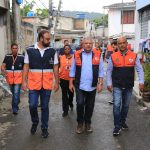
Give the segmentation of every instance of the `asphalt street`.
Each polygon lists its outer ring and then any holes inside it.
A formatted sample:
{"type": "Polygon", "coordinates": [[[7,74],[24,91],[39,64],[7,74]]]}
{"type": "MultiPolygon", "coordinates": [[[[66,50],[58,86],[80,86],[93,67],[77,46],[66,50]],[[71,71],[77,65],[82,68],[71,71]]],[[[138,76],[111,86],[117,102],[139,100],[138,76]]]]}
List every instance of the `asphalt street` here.
{"type": "MultiPolygon", "coordinates": [[[[116,137],[112,136],[113,126],[112,105],[108,105],[108,101],[112,99],[111,92],[110,94],[105,88],[102,93],[97,94],[96,98],[95,107],[92,120],[92,126],[95,131],[91,134],[84,133],[80,135],[75,134],[76,122],[76,111],[75,106],[73,111],[69,111],[69,115],[63,119],[62,115],[61,96],[60,91],[57,93],[53,93],[51,98],[50,105],[49,130],[49,136],[46,140],[41,137],[40,123],[37,131],[34,136],[30,134],[31,123],[28,105],[28,95],[23,95],[21,99],[21,107],[17,116],[12,115],[10,110],[6,110],[0,114],[0,150],[150,150],[150,112],[146,111],[142,111],[140,106],[136,103],[134,96],[131,103],[130,109],[127,121],[129,127],[129,131],[122,131],[120,136],[116,137]]],[[[74,106],[76,105],[74,97],[74,106]]],[[[11,101],[8,97],[7,101],[11,101]]],[[[39,116],[40,114],[40,107],[39,109],[39,116]]]]}

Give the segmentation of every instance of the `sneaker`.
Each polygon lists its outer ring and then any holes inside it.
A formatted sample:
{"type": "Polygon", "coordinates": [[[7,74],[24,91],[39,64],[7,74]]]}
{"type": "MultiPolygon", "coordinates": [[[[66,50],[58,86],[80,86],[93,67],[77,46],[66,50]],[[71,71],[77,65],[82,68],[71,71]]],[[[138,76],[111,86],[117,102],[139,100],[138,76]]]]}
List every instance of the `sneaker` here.
{"type": "Polygon", "coordinates": [[[37,125],[36,124],[32,124],[31,130],[30,131],[33,136],[35,134],[37,129],[37,125]]]}
{"type": "Polygon", "coordinates": [[[68,112],[63,112],[62,115],[62,117],[64,117],[68,116],[68,112]]]}
{"type": "Polygon", "coordinates": [[[122,125],[122,129],[124,130],[128,130],[129,128],[127,124],[125,123],[123,124],[122,125]]]}
{"type": "Polygon", "coordinates": [[[85,124],[85,131],[89,133],[92,133],[93,132],[92,128],[90,124],[85,124]]]}
{"type": "Polygon", "coordinates": [[[112,105],[114,103],[113,100],[112,101],[108,101],[108,103],[112,105]]]}
{"type": "Polygon", "coordinates": [[[116,127],[115,127],[113,131],[113,135],[116,136],[118,136],[120,134],[121,130],[120,128],[116,127]]]}
{"type": "Polygon", "coordinates": [[[76,132],[78,134],[84,133],[83,132],[83,125],[84,124],[80,123],[77,125],[76,132]]]}
{"type": "Polygon", "coordinates": [[[47,138],[49,134],[47,129],[42,129],[42,136],[43,138],[47,138]]]}

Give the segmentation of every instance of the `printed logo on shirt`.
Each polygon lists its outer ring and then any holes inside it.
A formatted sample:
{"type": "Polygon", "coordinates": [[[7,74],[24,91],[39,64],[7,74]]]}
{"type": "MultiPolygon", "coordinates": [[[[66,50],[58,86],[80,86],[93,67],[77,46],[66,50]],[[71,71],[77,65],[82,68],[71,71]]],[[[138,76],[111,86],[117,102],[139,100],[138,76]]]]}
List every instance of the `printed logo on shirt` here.
{"type": "Polygon", "coordinates": [[[129,62],[132,63],[133,63],[134,60],[131,58],[129,58],[129,62]]]}
{"type": "Polygon", "coordinates": [[[93,58],[97,61],[99,61],[99,57],[97,57],[93,58]]]}
{"type": "Polygon", "coordinates": [[[70,70],[71,66],[67,66],[69,65],[65,66],[65,70],[70,70]]]}
{"type": "Polygon", "coordinates": [[[22,67],[22,64],[20,62],[19,67],[22,67]]]}
{"type": "Polygon", "coordinates": [[[116,63],[120,62],[119,61],[119,58],[116,58],[116,63]]]}
{"type": "Polygon", "coordinates": [[[50,64],[54,64],[54,60],[51,58],[49,61],[50,64]]]}

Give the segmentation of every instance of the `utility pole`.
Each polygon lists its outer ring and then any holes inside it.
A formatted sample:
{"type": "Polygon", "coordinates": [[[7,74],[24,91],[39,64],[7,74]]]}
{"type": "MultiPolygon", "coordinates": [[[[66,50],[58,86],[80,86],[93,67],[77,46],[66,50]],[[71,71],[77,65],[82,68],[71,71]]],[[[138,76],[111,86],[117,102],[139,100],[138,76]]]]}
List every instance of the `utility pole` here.
{"type": "Polygon", "coordinates": [[[62,1],[60,0],[59,1],[58,8],[56,17],[55,21],[54,32],[54,41],[55,39],[56,29],[59,21],[60,13],[62,1]]]}
{"type": "Polygon", "coordinates": [[[123,0],[122,0],[122,4],[120,5],[122,5],[121,10],[121,34],[123,37],[123,0]]]}
{"type": "Polygon", "coordinates": [[[13,40],[18,44],[20,44],[20,40],[21,30],[21,21],[20,12],[20,8],[16,1],[17,0],[12,0],[12,8],[13,22],[13,32],[14,30],[13,35],[13,40]]]}
{"type": "Polygon", "coordinates": [[[51,34],[51,29],[53,25],[52,23],[53,19],[53,9],[52,0],[49,0],[49,24],[48,22],[49,26],[48,24],[49,31],[51,34]]]}
{"type": "Polygon", "coordinates": [[[51,46],[54,46],[54,40],[52,31],[53,23],[53,5],[52,0],[49,0],[49,24],[48,22],[49,26],[48,24],[49,31],[51,35],[51,39],[52,43],[51,41],[51,46]]]}

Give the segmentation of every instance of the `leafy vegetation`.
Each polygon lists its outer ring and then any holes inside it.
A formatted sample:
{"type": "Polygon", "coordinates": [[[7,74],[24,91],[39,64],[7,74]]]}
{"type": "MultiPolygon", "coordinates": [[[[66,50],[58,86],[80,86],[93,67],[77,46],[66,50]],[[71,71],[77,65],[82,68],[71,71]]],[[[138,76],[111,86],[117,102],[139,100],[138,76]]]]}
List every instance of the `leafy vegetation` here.
{"type": "Polygon", "coordinates": [[[150,54],[146,54],[145,57],[146,55],[146,61],[143,65],[144,71],[145,85],[145,89],[146,91],[150,91],[150,54]]]}
{"type": "MultiPolygon", "coordinates": [[[[23,8],[21,8],[20,12],[21,10],[21,16],[27,16],[27,13],[31,11],[32,11],[32,9],[34,6],[35,5],[34,0],[32,0],[31,3],[27,2],[26,1],[24,5],[23,8]]],[[[48,10],[46,9],[41,9],[39,8],[34,11],[35,15],[35,16],[44,17],[44,18],[48,17],[48,10]]]]}
{"type": "Polygon", "coordinates": [[[108,15],[105,15],[100,18],[94,19],[93,21],[96,27],[100,26],[104,26],[107,27],[108,25],[108,15]]]}

